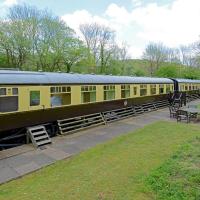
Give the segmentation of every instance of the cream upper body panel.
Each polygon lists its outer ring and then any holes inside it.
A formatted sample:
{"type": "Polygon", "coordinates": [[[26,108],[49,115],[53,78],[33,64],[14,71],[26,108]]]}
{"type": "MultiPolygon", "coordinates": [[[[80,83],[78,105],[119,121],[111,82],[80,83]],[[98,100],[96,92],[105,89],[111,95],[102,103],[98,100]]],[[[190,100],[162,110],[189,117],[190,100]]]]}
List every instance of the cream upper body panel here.
{"type": "MultiPolygon", "coordinates": [[[[16,100],[14,101],[16,105],[14,110],[12,111],[8,109],[8,113],[13,112],[20,112],[37,110],[42,109],[48,109],[57,107],[61,107],[74,105],[78,105],[86,103],[92,103],[99,102],[116,100],[132,98],[148,96],[164,94],[168,93],[167,88],[170,88],[170,91],[172,91],[173,84],[122,84],[124,85],[119,84],[115,85],[96,85],[86,86],[74,85],[48,86],[44,85],[36,86],[16,86],[4,86],[0,87],[0,92],[2,87],[7,91],[6,95],[0,95],[0,104],[2,99],[14,96],[16,100]],[[17,89],[17,94],[13,95],[8,92],[13,89],[17,89]],[[91,90],[88,88],[94,88],[91,90]],[[85,89],[83,90],[83,86],[85,89]]],[[[3,110],[2,114],[7,112],[3,110]]]]}

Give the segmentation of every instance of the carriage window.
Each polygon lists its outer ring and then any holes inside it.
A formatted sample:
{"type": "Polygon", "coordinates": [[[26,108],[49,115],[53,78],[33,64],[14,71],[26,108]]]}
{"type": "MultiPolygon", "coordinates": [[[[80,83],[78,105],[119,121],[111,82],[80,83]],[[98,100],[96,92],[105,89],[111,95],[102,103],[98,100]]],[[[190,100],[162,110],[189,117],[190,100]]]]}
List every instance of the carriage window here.
{"type": "Polygon", "coordinates": [[[83,103],[96,102],[96,86],[81,86],[81,102],[83,103]]]}
{"type": "Polygon", "coordinates": [[[104,87],[104,100],[111,100],[115,99],[115,86],[113,85],[107,85],[105,86],[104,87]]]}
{"type": "Polygon", "coordinates": [[[161,84],[159,86],[159,94],[163,94],[164,92],[164,86],[165,85],[161,84]]]}
{"type": "Polygon", "coordinates": [[[188,86],[186,84],[185,89],[186,92],[188,90],[188,86]]]}
{"type": "Polygon", "coordinates": [[[137,86],[134,86],[133,89],[133,95],[136,96],[137,94],[137,86]]]}
{"type": "Polygon", "coordinates": [[[50,90],[51,93],[56,93],[56,87],[51,87],[50,90]]]}
{"type": "Polygon", "coordinates": [[[18,95],[18,88],[12,88],[12,95],[18,95]]]}
{"type": "Polygon", "coordinates": [[[150,90],[152,95],[156,94],[156,84],[152,84],[154,85],[150,85],[150,90]]]}
{"type": "Polygon", "coordinates": [[[170,91],[170,85],[168,83],[166,86],[166,93],[169,93],[170,91]]]}
{"type": "Polygon", "coordinates": [[[147,85],[140,85],[140,96],[144,96],[147,95],[147,85]]]}
{"type": "Polygon", "coordinates": [[[13,93],[13,89],[17,89],[17,92],[18,90],[18,88],[12,88],[8,87],[10,88],[5,89],[7,88],[0,88],[0,112],[10,112],[17,111],[18,109],[18,92],[15,94],[13,93]]]}
{"type": "Polygon", "coordinates": [[[6,88],[0,88],[0,94],[1,96],[6,95],[6,88]]]}
{"type": "Polygon", "coordinates": [[[130,97],[130,85],[121,85],[121,98],[126,98],[130,97]]]}
{"type": "Polygon", "coordinates": [[[55,86],[57,87],[52,87],[50,88],[51,98],[51,107],[53,107],[67,105],[71,104],[71,87],[69,86],[55,86]]]}
{"type": "Polygon", "coordinates": [[[184,86],[182,85],[180,85],[180,91],[183,91],[184,90],[184,86]]]}
{"type": "Polygon", "coordinates": [[[40,104],[40,91],[30,91],[30,106],[36,106],[40,104]]]}

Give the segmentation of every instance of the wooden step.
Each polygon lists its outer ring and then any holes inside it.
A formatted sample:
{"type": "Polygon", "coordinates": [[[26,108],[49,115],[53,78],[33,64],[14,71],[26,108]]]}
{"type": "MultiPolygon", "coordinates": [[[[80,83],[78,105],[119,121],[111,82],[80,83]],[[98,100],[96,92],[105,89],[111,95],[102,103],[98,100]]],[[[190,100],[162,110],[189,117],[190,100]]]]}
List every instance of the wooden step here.
{"type": "Polygon", "coordinates": [[[45,126],[44,126],[40,125],[42,126],[28,127],[27,129],[27,133],[29,136],[34,146],[37,148],[44,145],[52,143],[51,142],[51,140],[46,130],[45,126]]]}

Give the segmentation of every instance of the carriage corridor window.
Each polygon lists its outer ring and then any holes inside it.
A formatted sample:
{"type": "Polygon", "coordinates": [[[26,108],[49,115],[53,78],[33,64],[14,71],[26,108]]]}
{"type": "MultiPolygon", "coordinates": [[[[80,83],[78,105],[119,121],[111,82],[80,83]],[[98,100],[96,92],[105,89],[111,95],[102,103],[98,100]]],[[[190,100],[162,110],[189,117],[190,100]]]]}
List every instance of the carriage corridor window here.
{"type": "Polygon", "coordinates": [[[40,91],[30,91],[30,106],[35,106],[40,105],[40,91]]]}
{"type": "Polygon", "coordinates": [[[147,94],[147,85],[143,84],[144,85],[140,85],[140,96],[146,96],[147,94]]]}
{"type": "Polygon", "coordinates": [[[161,84],[159,86],[159,94],[163,94],[164,92],[164,86],[165,85],[161,84]]]}
{"type": "Polygon", "coordinates": [[[189,90],[188,89],[188,86],[186,84],[185,86],[185,91],[189,90]]]}
{"type": "Polygon", "coordinates": [[[84,103],[96,102],[96,86],[81,86],[81,102],[84,103]]]}
{"type": "Polygon", "coordinates": [[[51,98],[51,107],[53,107],[65,105],[70,105],[71,103],[71,87],[69,86],[55,86],[57,87],[52,87],[50,88],[51,98]]]}
{"type": "Polygon", "coordinates": [[[170,85],[168,83],[166,86],[166,93],[169,93],[170,91],[170,85]]]}
{"type": "Polygon", "coordinates": [[[151,95],[157,94],[156,93],[156,84],[152,84],[150,85],[150,89],[151,95]]]}
{"type": "Polygon", "coordinates": [[[12,95],[18,95],[18,88],[12,88],[12,95]]]}
{"type": "Polygon", "coordinates": [[[104,88],[104,100],[114,100],[115,98],[115,86],[113,85],[105,85],[104,88]]]}
{"type": "Polygon", "coordinates": [[[133,95],[136,96],[137,94],[137,86],[134,86],[133,89],[133,95]]]}
{"type": "Polygon", "coordinates": [[[129,98],[130,96],[130,85],[121,85],[121,98],[129,98]]]}

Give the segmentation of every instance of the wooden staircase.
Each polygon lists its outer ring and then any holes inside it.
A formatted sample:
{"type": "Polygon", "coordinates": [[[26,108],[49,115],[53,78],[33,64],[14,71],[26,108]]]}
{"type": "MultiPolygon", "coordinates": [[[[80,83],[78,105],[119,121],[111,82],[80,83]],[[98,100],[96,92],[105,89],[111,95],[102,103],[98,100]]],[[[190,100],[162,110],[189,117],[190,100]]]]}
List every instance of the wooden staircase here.
{"type": "Polygon", "coordinates": [[[52,143],[51,142],[51,140],[46,130],[45,126],[41,126],[43,125],[40,126],[28,127],[27,130],[28,137],[30,138],[34,146],[35,147],[37,148],[44,145],[52,143]]]}

